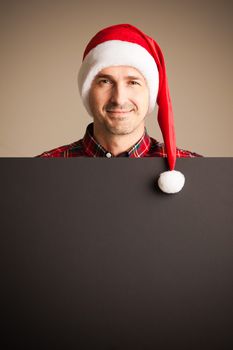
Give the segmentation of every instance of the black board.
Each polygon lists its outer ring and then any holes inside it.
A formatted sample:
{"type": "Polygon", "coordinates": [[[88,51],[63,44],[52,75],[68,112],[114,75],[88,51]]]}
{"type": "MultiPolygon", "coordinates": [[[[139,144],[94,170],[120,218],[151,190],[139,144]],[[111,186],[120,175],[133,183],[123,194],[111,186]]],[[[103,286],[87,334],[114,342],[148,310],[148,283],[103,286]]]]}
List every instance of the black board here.
{"type": "Polygon", "coordinates": [[[1,274],[1,349],[133,349],[233,349],[233,267],[232,240],[233,232],[232,197],[233,158],[210,158],[178,159],[176,168],[186,175],[185,189],[175,195],[162,194],[155,186],[155,179],[161,171],[165,170],[165,160],[160,158],[134,159],[79,158],[57,159],[1,158],[0,163],[0,186],[1,240],[0,244],[1,274]]]}

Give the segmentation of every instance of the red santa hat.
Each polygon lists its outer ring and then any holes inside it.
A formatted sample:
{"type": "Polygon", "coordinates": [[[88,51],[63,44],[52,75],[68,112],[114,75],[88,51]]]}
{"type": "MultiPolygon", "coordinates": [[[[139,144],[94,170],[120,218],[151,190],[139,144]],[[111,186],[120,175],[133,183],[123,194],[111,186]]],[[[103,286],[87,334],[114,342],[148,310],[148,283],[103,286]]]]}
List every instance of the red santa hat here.
{"type": "Polygon", "coordinates": [[[83,57],[83,61],[78,74],[78,82],[80,94],[87,111],[91,115],[89,103],[89,93],[93,79],[103,69],[112,66],[131,66],[137,69],[144,77],[147,83],[149,90],[149,104],[148,113],[152,112],[157,101],[158,109],[158,122],[163,136],[167,157],[168,165],[170,170],[159,175],[158,184],[161,190],[166,193],[178,193],[182,188],[185,181],[184,175],[178,171],[174,170],[176,161],[176,143],[173,113],[164,59],[161,49],[154,39],[150,37],[135,27],[129,24],[120,24],[105,28],[100,31],[91,39],[86,48],[83,57]]]}

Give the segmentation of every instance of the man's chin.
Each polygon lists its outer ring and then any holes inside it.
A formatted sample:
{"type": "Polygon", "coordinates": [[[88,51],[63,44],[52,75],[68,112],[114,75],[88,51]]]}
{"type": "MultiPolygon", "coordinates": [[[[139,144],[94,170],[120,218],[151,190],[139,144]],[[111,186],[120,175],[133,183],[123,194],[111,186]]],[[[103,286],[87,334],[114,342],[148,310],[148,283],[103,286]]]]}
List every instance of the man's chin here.
{"type": "Polygon", "coordinates": [[[126,135],[132,133],[134,129],[132,126],[133,125],[108,125],[110,124],[106,125],[106,129],[107,129],[109,133],[116,135],[126,135]]]}

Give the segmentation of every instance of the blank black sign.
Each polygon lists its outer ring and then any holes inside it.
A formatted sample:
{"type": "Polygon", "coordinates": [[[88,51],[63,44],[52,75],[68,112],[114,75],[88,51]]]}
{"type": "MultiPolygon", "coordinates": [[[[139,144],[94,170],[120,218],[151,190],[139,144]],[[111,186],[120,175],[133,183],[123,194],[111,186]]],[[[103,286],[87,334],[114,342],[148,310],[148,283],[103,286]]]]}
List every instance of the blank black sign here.
{"type": "Polygon", "coordinates": [[[233,233],[232,196],[233,158],[210,158],[178,159],[176,168],[186,175],[185,188],[177,195],[168,195],[160,192],[154,182],[159,173],[165,169],[165,161],[160,158],[129,159],[83,158],[65,159],[0,159],[1,258],[1,349],[113,349],[117,350],[176,349],[196,350],[219,349],[233,349],[233,249],[232,239],[233,233]]]}

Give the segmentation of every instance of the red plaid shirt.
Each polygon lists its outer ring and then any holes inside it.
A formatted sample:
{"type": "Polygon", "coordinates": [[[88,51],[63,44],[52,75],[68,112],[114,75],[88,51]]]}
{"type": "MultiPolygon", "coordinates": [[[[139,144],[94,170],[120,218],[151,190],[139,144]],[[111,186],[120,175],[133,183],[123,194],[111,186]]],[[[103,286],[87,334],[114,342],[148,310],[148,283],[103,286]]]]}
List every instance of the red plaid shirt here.
{"type": "MultiPolygon", "coordinates": [[[[72,143],[68,145],[66,145],[44,152],[36,157],[52,158],[63,157],[67,158],[70,157],[107,157],[109,158],[114,156],[98,143],[95,139],[93,135],[93,123],[90,123],[87,127],[84,137],[78,141],[72,143]]],[[[116,156],[117,157],[128,157],[132,158],[149,157],[167,157],[166,151],[163,143],[160,143],[153,138],[148,135],[146,128],[145,129],[144,134],[137,143],[133,145],[130,149],[116,156]]],[[[188,158],[199,157],[202,156],[196,153],[185,150],[179,149],[177,147],[177,158],[188,158]]]]}

